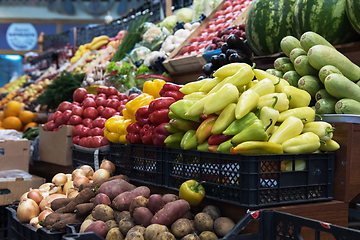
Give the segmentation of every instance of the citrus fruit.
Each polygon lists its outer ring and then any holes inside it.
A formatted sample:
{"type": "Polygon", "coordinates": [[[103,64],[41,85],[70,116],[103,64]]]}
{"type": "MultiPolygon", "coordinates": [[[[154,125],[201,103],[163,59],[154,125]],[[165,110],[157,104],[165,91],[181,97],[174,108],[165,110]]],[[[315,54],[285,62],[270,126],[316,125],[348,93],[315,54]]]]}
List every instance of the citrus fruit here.
{"type": "Polygon", "coordinates": [[[29,122],[31,123],[26,124],[23,129],[24,132],[27,128],[32,127],[38,127],[38,124],[34,122],[29,122]]]}
{"type": "Polygon", "coordinates": [[[15,101],[9,101],[7,105],[5,107],[4,112],[4,116],[6,117],[13,116],[17,117],[21,111],[21,104],[19,102],[15,101]]]}
{"type": "Polygon", "coordinates": [[[2,123],[2,127],[4,127],[6,129],[14,129],[18,131],[20,131],[22,128],[22,123],[20,119],[16,117],[12,116],[9,116],[4,119],[2,123]]]}
{"type": "Polygon", "coordinates": [[[34,113],[30,111],[26,110],[21,112],[20,112],[19,116],[18,116],[21,121],[23,124],[27,124],[31,122],[33,122],[34,118],[34,113]]]}

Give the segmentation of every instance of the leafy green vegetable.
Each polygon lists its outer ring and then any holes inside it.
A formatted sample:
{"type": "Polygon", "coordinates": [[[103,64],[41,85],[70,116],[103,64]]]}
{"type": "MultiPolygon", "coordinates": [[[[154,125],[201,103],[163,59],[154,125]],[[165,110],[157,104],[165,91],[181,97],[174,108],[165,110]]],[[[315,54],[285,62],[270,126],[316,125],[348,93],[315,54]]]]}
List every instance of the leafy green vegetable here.
{"type": "Polygon", "coordinates": [[[135,73],[135,75],[137,75],[150,74],[154,72],[148,68],[145,64],[141,64],[143,65],[140,65],[139,69],[138,67],[135,73]]]}
{"type": "Polygon", "coordinates": [[[111,62],[107,67],[108,82],[115,87],[121,92],[125,92],[127,90],[133,88],[131,87],[136,87],[135,76],[135,70],[133,65],[129,63],[123,62],[121,66],[117,66],[115,62],[111,62]]]}

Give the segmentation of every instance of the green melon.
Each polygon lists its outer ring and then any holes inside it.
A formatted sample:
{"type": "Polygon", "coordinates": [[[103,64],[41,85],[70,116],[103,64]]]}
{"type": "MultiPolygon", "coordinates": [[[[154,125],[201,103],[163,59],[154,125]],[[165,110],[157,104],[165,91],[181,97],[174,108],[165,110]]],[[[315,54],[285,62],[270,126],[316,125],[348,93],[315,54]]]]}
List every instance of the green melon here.
{"type": "Polygon", "coordinates": [[[358,0],[346,0],[346,11],[348,19],[350,22],[353,28],[359,33],[360,33],[360,1],[358,0]]]}
{"type": "Polygon", "coordinates": [[[245,30],[247,37],[247,43],[256,55],[267,55],[281,52],[280,43],[283,38],[289,35],[292,35],[292,13],[295,0],[254,0],[251,5],[246,17],[245,30]]]}
{"type": "Polygon", "coordinates": [[[293,19],[293,32],[296,38],[300,38],[302,34],[308,31],[312,31],[317,33],[323,37],[333,45],[339,44],[351,41],[356,37],[357,33],[352,27],[346,15],[346,0],[297,0],[294,6],[293,19]]]}

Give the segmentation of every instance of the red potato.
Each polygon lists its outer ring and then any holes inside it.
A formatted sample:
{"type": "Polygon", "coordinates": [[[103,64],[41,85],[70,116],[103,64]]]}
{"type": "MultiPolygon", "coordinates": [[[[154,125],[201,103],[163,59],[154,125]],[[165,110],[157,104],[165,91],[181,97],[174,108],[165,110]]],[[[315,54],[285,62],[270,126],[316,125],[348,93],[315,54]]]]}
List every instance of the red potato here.
{"type": "Polygon", "coordinates": [[[111,205],[111,201],[109,197],[105,194],[104,193],[100,193],[96,195],[92,202],[94,203],[93,207],[95,207],[100,204],[108,205],[109,206],[111,205]]]}
{"type": "Polygon", "coordinates": [[[188,202],[185,200],[175,200],[177,201],[170,202],[165,205],[164,208],[158,211],[151,220],[151,224],[159,224],[168,226],[172,224],[173,222],[182,217],[190,210],[190,206],[188,202]]]}
{"type": "Polygon", "coordinates": [[[122,193],[128,191],[135,189],[135,186],[122,179],[114,179],[116,180],[109,181],[102,184],[99,189],[99,193],[103,193],[105,194],[112,200],[117,196],[122,193]]]}
{"type": "Polygon", "coordinates": [[[106,224],[102,221],[95,221],[95,222],[91,224],[85,229],[84,233],[87,232],[93,232],[98,235],[104,238],[105,238],[108,231],[106,224]]]}
{"type": "Polygon", "coordinates": [[[152,213],[154,214],[162,208],[163,208],[165,204],[161,195],[157,194],[153,194],[149,197],[148,202],[148,206],[147,206],[152,213]]]}
{"type": "Polygon", "coordinates": [[[125,211],[123,210],[129,211],[130,206],[132,199],[136,198],[138,196],[142,196],[146,198],[148,198],[150,195],[150,190],[148,187],[144,186],[140,186],[131,191],[123,192],[113,199],[112,204],[113,208],[114,208],[120,211],[125,211]]]}
{"type": "Polygon", "coordinates": [[[151,224],[151,220],[153,217],[153,215],[149,209],[145,207],[139,207],[135,209],[133,214],[133,218],[136,224],[141,225],[145,227],[149,226],[151,224]]]}
{"type": "Polygon", "coordinates": [[[172,202],[180,199],[179,198],[177,195],[173,194],[164,194],[162,198],[165,204],[170,203],[168,202],[172,202]]]}
{"type": "Polygon", "coordinates": [[[130,216],[133,216],[133,213],[136,208],[141,207],[147,207],[148,203],[148,199],[142,196],[138,196],[133,199],[132,200],[129,208],[130,216]]]}

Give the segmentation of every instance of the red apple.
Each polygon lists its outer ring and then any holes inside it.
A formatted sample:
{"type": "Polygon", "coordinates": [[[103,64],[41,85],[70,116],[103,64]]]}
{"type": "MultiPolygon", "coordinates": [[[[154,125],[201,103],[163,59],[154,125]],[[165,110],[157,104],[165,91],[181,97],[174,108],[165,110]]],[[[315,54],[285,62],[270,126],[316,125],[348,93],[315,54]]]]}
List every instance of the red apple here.
{"type": "Polygon", "coordinates": [[[94,136],[92,137],[91,146],[93,148],[98,148],[102,146],[101,143],[101,139],[102,141],[103,136],[94,136]]]}
{"type": "Polygon", "coordinates": [[[116,99],[107,99],[105,105],[105,107],[109,107],[115,109],[117,109],[120,105],[120,101],[116,99]]]}
{"type": "Polygon", "coordinates": [[[81,103],[85,98],[85,97],[88,93],[86,89],[82,88],[79,88],[75,90],[73,94],[73,97],[74,101],[81,103]]]}
{"type": "Polygon", "coordinates": [[[73,144],[79,145],[80,137],[81,136],[76,136],[74,137],[72,143],[73,141],[73,144]]]}
{"type": "Polygon", "coordinates": [[[103,146],[109,145],[109,140],[108,139],[104,137],[103,139],[102,137],[101,146],[103,146]]]}
{"type": "Polygon", "coordinates": [[[87,94],[85,97],[85,99],[91,97],[89,98],[95,99],[96,97],[96,95],[92,94],[87,94]]]}
{"type": "Polygon", "coordinates": [[[116,112],[116,110],[112,108],[106,107],[105,108],[101,116],[103,118],[107,119],[113,116],[116,112]]]}
{"type": "Polygon", "coordinates": [[[72,110],[71,116],[72,115],[76,115],[80,117],[84,116],[83,115],[83,107],[78,106],[74,106],[72,110]]]}
{"type": "Polygon", "coordinates": [[[132,94],[128,97],[128,101],[130,101],[137,97],[138,96],[140,95],[138,94],[134,94],[136,93],[132,94]]]}
{"type": "Polygon", "coordinates": [[[98,106],[97,109],[99,117],[100,116],[101,116],[105,107],[103,106],[98,106]]]}
{"type": "Polygon", "coordinates": [[[114,87],[111,86],[107,88],[105,92],[106,96],[108,97],[112,95],[117,95],[118,93],[117,89],[114,87]]]}
{"type": "Polygon", "coordinates": [[[48,121],[48,122],[44,124],[44,127],[46,131],[53,131],[56,126],[54,120],[50,120],[52,121],[48,121]]]}
{"type": "Polygon", "coordinates": [[[80,134],[80,130],[85,126],[81,124],[77,125],[72,129],[72,136],[78,136],[80,134]]]}
{"type": "Polygon", "coordinates": [[[106,120],[105,118],[99,117],[100,118],[96,118],[94,121],[93,119],[92,128],[94,128],[98,127],[102,129],[103,128],[104,128],[106,120]]]}
{"type": "Polygon", "coordinates": [[[99,86],[97,89],[97,95],[99,96],[100,93],[104,93],[104,95],[108,87],[106,86],[99,86]]]}
{"type": "Polygon", "coordinates": [[[119,91],[117,95],[119,97],[119,101],[120,100],[128,99],[127,95],[125,93],[121,93],[119,91]]]}
{"type": "Polygon", "coordinates": [[[65,110],[62,115],[62,122],[65,124],[69,121],[70,115],[71,117],[72,111],[70,110],[65,110]]]}
{"type": "Polygon", "coordinates": [[[106,100],[106,98],[101,97],[97,97],[95,100],[97,106],[105,106],[106,100]]]}
{"type": "Polygon", "coordinates": [[[82,123],[82,118],[80,116],[76,115],[71,115],[73,116],[70,116],[69,120],[69,124],[75,126],[82,123]]]}
{"type": "Polygon", "coordinates": [[[97,109],[94,107],[88,107],[87,109],[86,107],[83,114],[85,118],[88,118],[93,119],[97,118],[99,114],[98,113],[97,109]]]}
{"type": "Polygon", "coordinates": [[[94,108],[96,107],[96,103],[94,99],[92,98],[85,98],[82,103],[82,105],[85,109],[89,107],[94,107],[94,108]]]}
{"type": "Polygon", "coordinates": [[[60,103],[57,109],[62,112],[65,112],[63,111],[68,110],[71,105],[71,103],[67,101],[62,101],[64,102],[60,103]]]}
{"type": "Polygon", "coordinates": [[[84,138],[80,138],[78,145],[85,147],[83,146],[85,146],[84,142],[85,144],[86,137],[82,137],[84,138]]]}
{"type": "Polygon", "coordinates": [[[82,120],[82,124],[86,127],[87,127],[91,128],[92,126],[92,122],[94,121],[90,118],[86,118],[82,120]]]}
{"type": "Polygon", "coordinates": [[[89,135],[92,136],[103,136],[104,134],[104,130],[103,132],[102,128],[96,127],[94,129],[93,127],[90,131],[89,135]]]}
{"type": "Polygon", "coordinates": [[[88,127],[83,126],[85,127],[81,128],[79,135],[81,137],[85,137],[89,136],[90,128],[88,127]]]}

